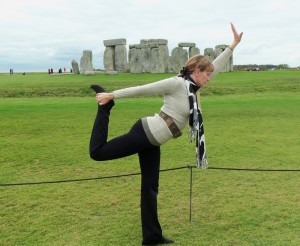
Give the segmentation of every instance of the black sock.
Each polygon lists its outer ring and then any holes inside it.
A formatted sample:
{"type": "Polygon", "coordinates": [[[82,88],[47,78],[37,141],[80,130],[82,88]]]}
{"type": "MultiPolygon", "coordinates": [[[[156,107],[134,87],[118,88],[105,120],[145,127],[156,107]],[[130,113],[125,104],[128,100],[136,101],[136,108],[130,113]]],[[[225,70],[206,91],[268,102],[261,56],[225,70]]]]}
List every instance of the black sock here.
{"type": "Polygon", "coordinates": [[[105,92],[104,88],[98,85],[91,85],[90,88],[94,90],[96,93],[100,93],[105,92]]]}

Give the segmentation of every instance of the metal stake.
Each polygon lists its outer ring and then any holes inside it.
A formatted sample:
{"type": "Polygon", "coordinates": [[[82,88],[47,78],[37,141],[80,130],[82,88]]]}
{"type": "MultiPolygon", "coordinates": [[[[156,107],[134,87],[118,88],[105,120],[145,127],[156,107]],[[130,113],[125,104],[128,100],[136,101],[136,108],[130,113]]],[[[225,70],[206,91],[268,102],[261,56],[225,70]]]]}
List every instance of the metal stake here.
{"type": "Polygon", "coordinates": [[[192,181],[193,173],[192,171],[193,169],[191,165],[188,165],[188,167],[190,170],[190,223],[192,223],[192,181]]]}

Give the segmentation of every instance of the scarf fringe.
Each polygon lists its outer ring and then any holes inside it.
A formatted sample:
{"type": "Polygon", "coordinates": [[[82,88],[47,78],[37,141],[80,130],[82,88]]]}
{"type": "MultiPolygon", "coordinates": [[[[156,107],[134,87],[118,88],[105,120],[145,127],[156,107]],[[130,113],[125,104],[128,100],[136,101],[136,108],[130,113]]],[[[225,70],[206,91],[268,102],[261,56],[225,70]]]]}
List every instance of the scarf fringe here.
{"type": "Polygon", "coordinates": [[[189,130],[188,135],[188,139],[191,144],[193,142],[196,141],[197,135],[197,131],[198,130],[194,129],[194,127],[190,127],[189,130]]]}
{"type": "Polygon", "coordinates": [[[198,168],[204,169],[208,168],[208,163],[207,159],[205,159],[198,161],[198,162],[196,166],[198,168]]]}

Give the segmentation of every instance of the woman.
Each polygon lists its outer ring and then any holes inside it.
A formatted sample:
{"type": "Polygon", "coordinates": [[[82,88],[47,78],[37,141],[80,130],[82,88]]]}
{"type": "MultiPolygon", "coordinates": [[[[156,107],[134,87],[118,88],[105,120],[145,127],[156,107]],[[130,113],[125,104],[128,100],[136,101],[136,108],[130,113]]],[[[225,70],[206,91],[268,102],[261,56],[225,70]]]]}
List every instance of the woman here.
{"type": "MultiPolygon", "coordinates": [[[[90,145],[90,154],[91,158],[97,161],[102,161],[120,158],[137,153],[139,158],[142,179],[141,186],[141,215],[143,239],[142,244],[145,245],[168,244],[175,242],[163,236],[157,213],[157,198],[159,182],[160,156],[160,145],[164,144],[171,139],[179,137],[182,131],[189,121],[191,108],[195,102],[190,102],[190,95],[194,95],[199,88],[204,86],[210,79],[214,75],[220,71],[222,67],[229,59],[234,49],[241,41],[243,33],[238,33],[232,23],[231,25],[234,39],[231,45],[219,56],[212,63],[207,59],[200,55],[194,56],[188,61],[178,77],[174,77],[145,85],[118,90],[108,93],[100,86],[96,85],[90,86],[96,93],[96,100],[98,104],[98,110],[91,136],[90,145]],[[151,95],[164,95],[164,104],[161,108],[161,112],[153,116],[140,119],[133,125],[129,132],[123,135],[107,141],[109,117],[111,108],[114,106],[114,100],[127,97],[146,96],[151,95]]],[[[189,124],[193,129],[192,119],[189,124]]]]}

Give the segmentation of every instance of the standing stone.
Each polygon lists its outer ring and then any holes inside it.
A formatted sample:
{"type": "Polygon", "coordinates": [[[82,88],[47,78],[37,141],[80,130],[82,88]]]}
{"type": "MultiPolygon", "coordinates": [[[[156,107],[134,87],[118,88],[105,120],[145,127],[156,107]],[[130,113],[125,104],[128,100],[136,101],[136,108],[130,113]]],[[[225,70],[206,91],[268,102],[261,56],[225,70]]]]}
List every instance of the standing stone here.
{"type": "Polygon", "coordinates": [[[105,70],[108,71],[114,71],[115,69],[115,61],[114,56],[115,58],[115,52],[114,47],[109,46],[108,48],[107,46],[104,52],[103,61],[105,70]]]}
{"type": "Polygon", "coordinates": [[[172,50],[170,60],[171,69],[171,72],[175,72],[176,73],[180,71],[187,61],[188,59],[188,52],[182,47],[176,47],[172,50]]]}
{"type": "Polygon", "coordinates": [[[141,57],[141,48],[136,45],[135,47],[130,49],[130,73],[142,73],[143,71],[143,69],[141,57]]]}
{"type": "Polygon", "coordinates": [[[165,44],[161,45],[159,45],[160,53],[163,59],[165,71],[166,74],[169,70],[169,53],[168,46],[165,44]]]}
{"type": "MultiPolygon", "coordinates": [[[[233,60],[232,55],[226,64],[225,63],[222,69],[221,68],[221,72],[226,72],[233,71],[233,60]]],[[[215,47],[215,51],[216,57],[220,55],[228,46],[229,45],[218,45],[216,46],[215,47]]]]}
{"type": "Polygon", "coordinates": [[[196,55],[200,54],[200,49],[196,47],[190,47],[189,50],[189,58],[190,58],[196,55]]]}
{"type": "Polygon", "coordinates": [[[214,48],[206,48],[204,51],[204,56],[212,62],[216,57],[215,53],[213,49],[214,48]]]}
{"type": "Polygon", "coordinates": [[[217,45],[216,47],[215,45],[215,50],[216,56],[218,56],[229,46],[227,45],[217,45]]]}
{"type": "Polygon", "coordinates": [[[152,72],[151,71],[151,49],[150,44],[141,44],[141,56],[142,62],[143,72],[148,73],[152,72]]]}
{"type": "Polygon", "coordinates": [[[78,63],[74,58],[71,62],[73,74],[80,74],[79,69],[78,63]]]}
{"type": "Polygon", "coordinates": [[[124,72],[129,73],[130,73],[130,64],[128,61],[125,65],[125,67],[124,72]]]}
{"type": "Polygon", "coordinates": [[[115,66],[115,70],[118,71],[125,71],[125,67],[127,62],[127,53],[126,46],[124,45],[116,45],[115,48],[115,60],[114,58],[115,66]]]}
{"type": "Polygon", "coordinates": [[[132,50],[135,49],[135,45],[129,45],[128,59],[129,66],[130,68],[130,63],[132,55],[132,50]]]}
{"type": "Polygon", "coordinates": [[[81,57],[80,64],[80,72],[83,73],[86,71],[93,71],[92,53],[92,51],[90,50],[84,50],[83,52],[83,56],[81,57]]]}
{"type": "Polygon", "coordinates": [[[152,49],[151,50],[151,73],[164,73],[165,71],[164,60],[163,56],[162,56],[159,48],[154,48],[152,49]]]}
{"type": "MultiPolygon", "coordinates": [[[[169,52],[167,44],[168,44],[168,40],[164,39],[141,39],[140,43],[143,45],[147,45],[147,44],[151,46],[151,48],[159,48],[160,52],[160,56],[161,55],[163,59],[164,67],[165,72],[168,72],[169,62],[169,52]]],[[[147,60],[146,64],[148,62],[147,60]]]]}

